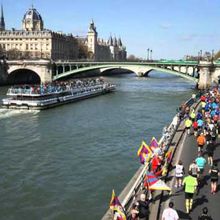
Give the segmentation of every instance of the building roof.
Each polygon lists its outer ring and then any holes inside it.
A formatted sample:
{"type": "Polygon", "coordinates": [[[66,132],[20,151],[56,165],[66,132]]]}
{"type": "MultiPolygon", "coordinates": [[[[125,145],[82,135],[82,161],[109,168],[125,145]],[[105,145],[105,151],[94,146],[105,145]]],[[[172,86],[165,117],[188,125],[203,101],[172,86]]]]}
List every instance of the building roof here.
{"type": "Polygon", "coordinates": [[[25,14],[23,18],[23,20],[30,20],[39,21],[43,22],[42,18],[40,14],[36,9],[32,7],[33,8],[29,9],[28,10],[25,14]]]}

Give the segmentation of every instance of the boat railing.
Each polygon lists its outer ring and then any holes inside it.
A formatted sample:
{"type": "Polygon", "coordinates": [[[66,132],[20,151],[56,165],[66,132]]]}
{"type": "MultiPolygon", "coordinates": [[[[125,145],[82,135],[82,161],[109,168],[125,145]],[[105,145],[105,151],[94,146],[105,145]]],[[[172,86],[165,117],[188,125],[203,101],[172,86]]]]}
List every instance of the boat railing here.
{"type": "Polygon", "coordinates": [[[75,93],[79,93],[91,91],[104,89],[104,86],[109,86],[109,83],[97,83],[93,85],[86,85],[70,87],[67,87],[64,89],[60,87],[50,87],[46,89],[40,88],[41,87],[35,88],[29,87],[31,88],[13,87],[8,89],[7,94],[9,96],[42,96],[46,95],[59,94],[67,92],[75,93]]]}

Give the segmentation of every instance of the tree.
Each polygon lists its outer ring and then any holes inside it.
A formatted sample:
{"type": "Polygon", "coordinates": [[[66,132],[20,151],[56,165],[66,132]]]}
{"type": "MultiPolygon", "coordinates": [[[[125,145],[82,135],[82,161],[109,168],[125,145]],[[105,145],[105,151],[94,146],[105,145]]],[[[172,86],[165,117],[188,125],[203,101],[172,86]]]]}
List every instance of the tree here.
{"type": "Polygon", "coordinates": [[[130,61],[136,61],[136,57],[132,54],[128,56],[127,60],[130,61]]]}
{"type": "Polygon", "coordinates": [[[10,60],[20,59],[21,53],[22,52],[15,48],[12,49],[8,50],[6,53],[7,58],[10,60]]]}
{"type": "Polygon", "coordinates": [[[220,51],[218,51],[214,56],[214,60],[216,60],[220,58],[220,51]]]}
{"type": "Polygon", "coordinates": [[[88,49],[86,45],[81,43],[79,43],[79,51],[78,58],[81,59],[85,59],[89,58],[88,49]]]}

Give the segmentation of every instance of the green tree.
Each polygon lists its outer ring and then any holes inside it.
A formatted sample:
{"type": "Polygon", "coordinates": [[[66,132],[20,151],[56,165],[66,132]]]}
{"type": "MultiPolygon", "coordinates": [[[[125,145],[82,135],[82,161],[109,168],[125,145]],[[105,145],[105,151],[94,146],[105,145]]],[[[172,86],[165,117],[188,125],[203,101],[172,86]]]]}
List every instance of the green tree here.
{"type": "Polygon", "coordinates": [[[220,58],[220,51],[219,51],[215,54],[214,55],[214,60],[216,60],[220,58]]]}
{"type": "Polygon", "coordinates": [[[15,49],[11,49],[6,52],[6,55],[9,60],[21,59],[20,58],[21,54],[21,50],[20,52],[19,50],[14,48],[15,49]]]}

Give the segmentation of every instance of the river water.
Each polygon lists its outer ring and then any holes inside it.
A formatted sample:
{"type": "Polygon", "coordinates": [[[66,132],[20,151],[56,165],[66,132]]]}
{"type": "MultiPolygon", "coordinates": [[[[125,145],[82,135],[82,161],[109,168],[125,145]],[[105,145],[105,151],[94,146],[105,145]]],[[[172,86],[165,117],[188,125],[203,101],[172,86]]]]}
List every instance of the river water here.
{"type": "MultiPolygon", "coordinates": [[[[105,79],[116,84],[118,88],[116,92],[43,111],[33,111],[29,112],[16,110],[0,110],[0,220],[39,220],[43,219],[64,220],[99,220],[108,209],[112,188],[118,195],[136,171],[140,165],[136,153],[143,139],[148,143],[153,135],[159,139],[165,125],[169,124],[176,112],[176,108],[192,95],[194,84],[181,78],[152,71],[149,78],[138,78],[133,74],[127,74],[105,77],[105,79]]],[[[0,87],[0,98],[4,97],[7,87],[0,87]]]]}

